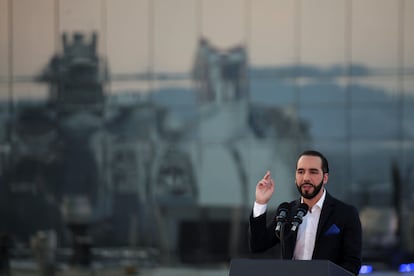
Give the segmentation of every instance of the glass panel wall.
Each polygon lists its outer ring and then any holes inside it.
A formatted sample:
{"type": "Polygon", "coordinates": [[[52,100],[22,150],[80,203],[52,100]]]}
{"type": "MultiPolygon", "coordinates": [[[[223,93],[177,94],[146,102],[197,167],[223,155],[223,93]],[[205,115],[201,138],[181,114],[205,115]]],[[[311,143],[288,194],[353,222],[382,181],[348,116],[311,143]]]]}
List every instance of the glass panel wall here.
{"type": "MultiPolygon", "coordinates": [[[[272,213],[281,202],[298,199],[294,178],[297,154],[308,148],[320,150],[329,158],[331,170],[327,190],[337,197],[356,206],[360,213],[365,236],[372,237],[364,241],[363,260],[382,264],[388,268],[414,254],[414,242],[412,238],[414,194],[411,182],[413,166],[414,134],[412,123],[414,108],[414,36],[410,28],[413,24],[414,4],[409,0],[327,1],[233,0],[229,1],[209,0],[146,0],[132,1],[93,0],[83,1],[43,0],[32,2],[13,0],[0,0],[0,219],[0,232],[13,240],[13,258],[36,262],[33,245],[45,234],[53,243],[57,263],[91,266],[95,263],[112,264],[119,270],[128,261],[130,271],[154,271],[161,268],[194,269],[213,268],[212,273],[227,275],[230,258],[252,257],[247,245],[248,220],[255,198],[255,185],[269,169],[276,181],[277,191],[268,206],[272,213]],[[376,231],[384,220],[391,226],[383,231],[376,231]],[[407,218],[407,227],[401,227],[398,218],[407,218]]],[[[277,248],[266,256],[278,256],[277,248]]]]}

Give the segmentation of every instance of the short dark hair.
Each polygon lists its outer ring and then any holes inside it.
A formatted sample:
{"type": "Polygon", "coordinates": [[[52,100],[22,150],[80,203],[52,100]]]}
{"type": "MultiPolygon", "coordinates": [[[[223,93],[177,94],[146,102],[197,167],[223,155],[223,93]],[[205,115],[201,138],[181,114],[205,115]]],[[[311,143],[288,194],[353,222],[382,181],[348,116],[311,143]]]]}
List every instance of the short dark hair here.
{"type": "Polygon", "coordinates": [[[303,156],[315,156],[321,158],[322,164],[322,169],[323,173],[329,173],[329,166],[328,161],[325,156],[321,153],[315,150],[307,150],[303,152],[298,156],[298,159],[303,156]]]}

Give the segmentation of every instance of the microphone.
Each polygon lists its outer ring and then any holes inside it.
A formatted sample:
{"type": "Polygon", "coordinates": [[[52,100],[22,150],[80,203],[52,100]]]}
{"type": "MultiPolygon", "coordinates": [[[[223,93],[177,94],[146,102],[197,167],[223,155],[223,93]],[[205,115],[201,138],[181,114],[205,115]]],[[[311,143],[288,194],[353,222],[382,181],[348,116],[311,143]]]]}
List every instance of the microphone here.
{"type": "Polygon", "coordinates": [[[309,208],[307,204],[303,203],[301,203],[297,209],[296,215],[294,217],[292,223],[291,231],[294,232],[297,230],[298,226],[302,223],[303,217],[307,214],[308,208],[309,208]]]}
{"type": "Polygon", "coordinates": [[[280,232],[282,226],[285,222],[288,214],[289,204],[286,202],[282,202],[284,203],[280,204],[278,209],[276,219],[277,223],[275,231],[278,232],[280,232]]]}

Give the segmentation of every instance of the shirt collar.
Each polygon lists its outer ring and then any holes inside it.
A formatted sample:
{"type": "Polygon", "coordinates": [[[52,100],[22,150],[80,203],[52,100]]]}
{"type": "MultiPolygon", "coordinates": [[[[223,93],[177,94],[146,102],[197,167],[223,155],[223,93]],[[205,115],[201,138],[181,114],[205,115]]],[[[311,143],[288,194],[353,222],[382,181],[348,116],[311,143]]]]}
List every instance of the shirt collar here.
{"type": "Polygon", "coordinates": [[[323,194],[322,196],[319,200],[315,205],[319,207],[321,210],[323,205],[323,204],[325,200],[326,195],[326,191],[324,187],[323,190],[323,194]]]}

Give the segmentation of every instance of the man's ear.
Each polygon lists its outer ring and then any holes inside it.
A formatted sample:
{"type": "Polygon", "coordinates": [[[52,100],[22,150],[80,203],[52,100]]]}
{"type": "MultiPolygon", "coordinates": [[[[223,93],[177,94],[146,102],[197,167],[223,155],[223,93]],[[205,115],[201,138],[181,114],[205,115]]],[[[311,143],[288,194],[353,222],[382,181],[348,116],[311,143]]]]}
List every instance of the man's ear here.
{"type": "Polygon", "coordinates": [[[326,184],[328,182],[329,174],[330,173],[324,173],[323,179],[323,183],[326,184]]]}

